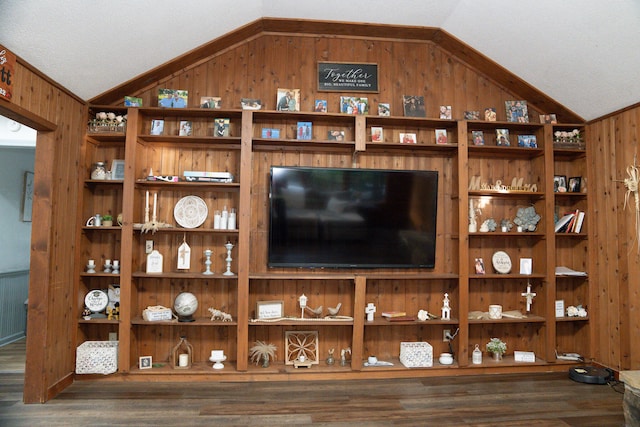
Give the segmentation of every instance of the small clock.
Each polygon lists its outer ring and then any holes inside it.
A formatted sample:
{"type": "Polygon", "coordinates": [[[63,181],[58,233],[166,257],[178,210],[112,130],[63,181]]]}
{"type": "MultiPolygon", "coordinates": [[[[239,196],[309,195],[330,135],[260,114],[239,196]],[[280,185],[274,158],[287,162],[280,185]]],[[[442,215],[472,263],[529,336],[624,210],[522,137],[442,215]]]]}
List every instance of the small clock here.
{"type": "Polygon", "coordinates": [[[93,290],[89,291],[85,297],[85,305],[91,312],[90,318],[98,318],[106,316],[102,313],[107,307],[109,302],[109,298],[107,293],[101,290],[93,290]]]}
{"type": "Polygon", "coordinates": [[[512,266],[511,260],[509,256],[506,252],[502,251],[498,251],[493,254],[492,259],[492,264],[494,268],[498,273],[502,274],[506,274],[510,273],[512,266]]]}

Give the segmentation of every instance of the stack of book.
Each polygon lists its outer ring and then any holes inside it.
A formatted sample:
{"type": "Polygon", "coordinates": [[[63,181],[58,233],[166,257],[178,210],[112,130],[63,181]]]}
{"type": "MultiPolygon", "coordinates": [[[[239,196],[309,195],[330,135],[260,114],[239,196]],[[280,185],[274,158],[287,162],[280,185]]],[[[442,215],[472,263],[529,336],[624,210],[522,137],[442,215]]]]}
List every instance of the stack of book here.
{"type": "Polygon", "coordinates": [[[555,223],[555,233],[580,233],[583,223],[586,212],[576,209],[576,211],[567,213],[555,223]]]}

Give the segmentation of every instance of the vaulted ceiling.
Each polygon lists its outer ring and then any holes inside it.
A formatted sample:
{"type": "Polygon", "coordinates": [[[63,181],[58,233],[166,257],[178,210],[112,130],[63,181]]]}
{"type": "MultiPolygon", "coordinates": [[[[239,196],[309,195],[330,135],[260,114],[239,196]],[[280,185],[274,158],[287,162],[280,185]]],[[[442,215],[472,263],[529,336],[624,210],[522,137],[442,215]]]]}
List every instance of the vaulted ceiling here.
{"type": "Polygon", "coordinates": [[[334,21],[339,22],[384,24],[439,28],[481,53],[586,120],[593,119],[640,101],[640,80],[636,77],[640,64],[640,2],[633,0],[616,0],[609,2],[598,0],[445,0],[362,0],[358,1],[328,0],[317,2],[294,0],[241,0],[234,2],[215,0],[112,0],[100,3],[83,0],[0,0],[0,43],[48,76],[83,99],[90,100],[178,57],[263,17],[334,21]]]}

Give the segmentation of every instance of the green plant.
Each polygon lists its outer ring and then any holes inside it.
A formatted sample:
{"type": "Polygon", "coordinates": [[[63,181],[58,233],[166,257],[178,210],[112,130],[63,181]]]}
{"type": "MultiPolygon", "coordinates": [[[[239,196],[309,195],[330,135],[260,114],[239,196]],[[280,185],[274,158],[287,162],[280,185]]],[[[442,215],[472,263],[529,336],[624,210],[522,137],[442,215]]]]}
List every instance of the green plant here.
{"type": "Polygon", "coordinates": [[[487,351],[492,353],[503,354],[506,352],[506,347],[507,349],[506,343],[505,343],[498,338],[491,338],[491,340],[487,343],[486,347],[487,351]]]}
{"type": "Polygon", "coordinates": [[[112,221],[113,219],[112,215],[108,214],[104,214],[106,215],[103,215],[102,219],[104,220],[102,221],[112,221]]]}

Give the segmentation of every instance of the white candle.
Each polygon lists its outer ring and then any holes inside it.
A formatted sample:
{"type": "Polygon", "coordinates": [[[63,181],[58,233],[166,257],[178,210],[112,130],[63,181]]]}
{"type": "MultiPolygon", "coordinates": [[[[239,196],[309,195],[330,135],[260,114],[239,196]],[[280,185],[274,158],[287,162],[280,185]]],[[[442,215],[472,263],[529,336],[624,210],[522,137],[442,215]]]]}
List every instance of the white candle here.
{"type": "Polygon", "coordinates": [[[117,267],[118,265],[119,267],[119,260],[114,260],[113,263],[113,265],[117,267]]]}
{"type": "Polygon", "coordinates": [[[153,200],[153,214],[152,218],[155,222],[156,218],[156,211],[157,197],[157,193],[154,193],[153,200]]]}
{"type": "MultiPolygon", "coordinates": [[[[106,259],[105,261],[105,265],[111,265],[111,261],[110,259],[106,259]]],[[[117,265],[117,261],[113,264],[117,265]]]]}
{"type": "Polygon", "coordinates": [[[188,365],[189,359],[189,355],[187,354],[180,354],[179,357],[179,366],[182,367],[187,367],[188,365]]]}
{"type": "Polygon", "coordinates": [[[149,206],[149,191],[146,191],[145,206],[145,208],[148,212],[149,206]]]}
{"type": "Polygon", "coordinates": [[[93,266],[95,265],[95,261],[93,259],[89,259],[88,261],[88,265],[93,266]]]}

